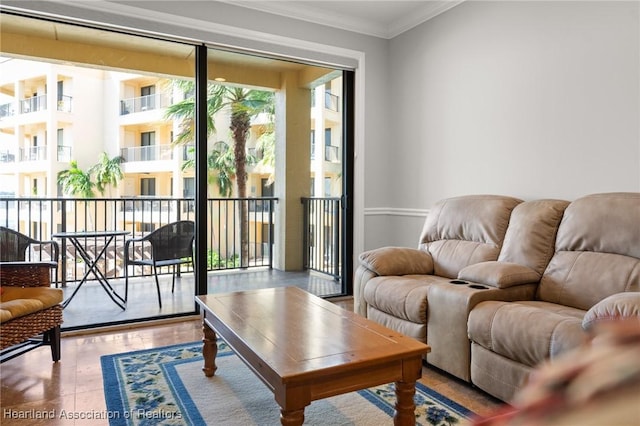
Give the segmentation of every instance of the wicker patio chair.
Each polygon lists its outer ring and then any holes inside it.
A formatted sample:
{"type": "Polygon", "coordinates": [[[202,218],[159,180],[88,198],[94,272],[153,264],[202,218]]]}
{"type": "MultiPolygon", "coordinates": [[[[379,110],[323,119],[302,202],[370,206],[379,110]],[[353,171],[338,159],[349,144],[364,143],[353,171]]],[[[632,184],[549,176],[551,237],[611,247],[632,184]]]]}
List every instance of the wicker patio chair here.
{"type": "Polygon", "coordinates": [[[50,288],[50,270],[54,265],[50,262],[0,262],[0,361],[3,362],[42,345],[49,345],[51,349],[52,361],[57,362],[60,358],[60,326],[63,321],[63,309],[61,305],[63,294],[61,289],[50,288]]]}
{"type": "Polygon", "coordinates": [[[25,261],[38,261],[36,262],[48,261],[49,259],[43,259],[41,255],[39,259],[33,259],[31,255],[27,256],[28,249],[33,245],[39,246],[42,252],[47,246],[50,249],[50,261],[56,265],[53,267],[55,288],[58,288],[58,273],[59,245],[56,241],[50,240],[37,240],[12,229],[0,225],[0,261],[4,262],[25,261]]]}
{"type": "Polygon", "coordinates": [[[142,237],[128,239],[125,243],[125,304],[128,297],[129,265],[151,266],[154,273],[158,296],[159,308],[162,304],[157,269],[161,267],[173,266],[172,279],[172,293],[174,292],[176,271],[178,265],[191,263],[195,270],[193,251],[193,244],[195,236],[195,225],[193,221],[179,221],[165,225],[142,237]],[[151,244],[151,257],[145,257],[144,244],[151,244]],[[142,247],[140,257],[137,257],[134,249],[135,243],[142,247]]]}

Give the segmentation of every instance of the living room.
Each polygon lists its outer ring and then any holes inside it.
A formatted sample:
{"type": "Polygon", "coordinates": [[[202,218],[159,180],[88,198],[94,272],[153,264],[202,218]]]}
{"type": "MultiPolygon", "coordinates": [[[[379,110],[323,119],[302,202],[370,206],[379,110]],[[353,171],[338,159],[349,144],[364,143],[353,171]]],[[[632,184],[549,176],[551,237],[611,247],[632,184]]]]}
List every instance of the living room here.
{"type": "MultiPolygon", "coordinates": [[[[227,2],[32,2],[6,1],[2,5],[79,20],[134,28],[148,32],[212,41],[242,49],[332,63],[355,69],[356,85],[354,223],[353,258],[363,251],[385,246],[414,247],[426,213],[439,199],[468,194],[504,194],[528,200],[551,198],[569,200],[599,192],[640,192],[640,27],[638,2],[503,2],[464,1],[422,23],[393,36],[371,35],[246,8],[227,2]]],[[[198,340],[201,332],[192,324],[181,324],[163,344],[175,339],[198,340]]],[[[64,389],[66,385],[60,378],[80,376],[90,373],[98,381],[99,371],[72,371],[52,379],[49,385],[64,389]]],[[[99,336],[120,353],[134,348],[118,344],[121,337],[99,336]]],[[[82,407],[82,392],[74,390],[76,410],[82,407]]],[[[138,340],[142,346],[151,344],[148,335],[138,340]]]]}

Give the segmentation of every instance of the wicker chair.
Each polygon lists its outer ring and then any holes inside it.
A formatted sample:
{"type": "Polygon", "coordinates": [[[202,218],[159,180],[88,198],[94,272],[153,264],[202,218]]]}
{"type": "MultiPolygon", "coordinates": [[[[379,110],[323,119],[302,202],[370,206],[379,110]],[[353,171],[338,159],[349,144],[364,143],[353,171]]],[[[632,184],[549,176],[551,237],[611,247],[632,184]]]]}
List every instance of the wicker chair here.
{"type": "Polygon", "coordinates": [[[0,361],[3,362],[42,345],[47,345],[51,347],[52,361],[57,362],[60,358],[60,326],[62,322],[62,290],[50,288],[50,270],[54,265],[50,262],[0,262],[0,295],[1,299],[0,318],[0,361]]]}
{"type": "Polygon", "coordinates": [[[41,253],[48,246],[50,250],[49,257],[51,262],[56,263],[53,268],[54,282],[57,289],[58,285],[58,274],[59,244],[52,240],[42,241],[34,239],[26,235],[4,226],[0,226],[0,261],[4,262],[25,261],[44,261],[49,259],[43,259],[41,254],[39,259],[32,259],[31,253],[27,256],[28,249],[33,245],[40,246],[41,253]]]}
{"type": "Polygon", "coordinates": [[[173,266],[172,279],[172,293],[174,292],[176,271],[178,265],[190,263],[195,270],[193,251],[195,225],[193,221],[179,221],[165,225],[142,237],[128,239],[125,243],[125,304],[128,297],[129,265],[151,266],[154,273],[158,296],[159,308],[162,304],[159,283],[157,272],[157,268],[168,266],[173,266]],[[151,244],[151,257],[145,257],[144,244],[151,244]],[[135,242],[142,248],[140,257],[136,257],[134,248],[135,242]]]}

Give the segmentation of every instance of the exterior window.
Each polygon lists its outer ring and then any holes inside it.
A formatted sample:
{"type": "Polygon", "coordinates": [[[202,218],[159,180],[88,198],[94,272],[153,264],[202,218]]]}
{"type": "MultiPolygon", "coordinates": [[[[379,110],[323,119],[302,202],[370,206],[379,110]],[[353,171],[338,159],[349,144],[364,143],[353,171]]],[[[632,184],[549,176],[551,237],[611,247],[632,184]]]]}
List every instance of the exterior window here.
{"type": "Polygon", "coordinates": [[[147,86],[141,87],[141,111],[144,111],[156,108],[155,103],[155,86],[147,86]]]}
{"type": "Polygon", "coordinates": [[[156,159],[155,140],[155,132],[141,132],[141,161],[152,161],[156,159]]]}
{"type": "Polygon", "coordinates": [[[183,181],[183,197],[186,198],[194,198],[195,196],[195,178],[193,177],[186,177],[183,181]]]}
{"type": "Polygon", "coordinates": [[[156,195],[155,184],[155,178],[142,178],[140,181],[140,192],[142,196],[152,196],[156,195]]]}
{"type": "Polygon", "coordinates": [[[325,177],[324,182],[324,192],[325,192],[324,196],[326,197],[330,197],[331,195],[331,178],[329,177],[325,177]]]}

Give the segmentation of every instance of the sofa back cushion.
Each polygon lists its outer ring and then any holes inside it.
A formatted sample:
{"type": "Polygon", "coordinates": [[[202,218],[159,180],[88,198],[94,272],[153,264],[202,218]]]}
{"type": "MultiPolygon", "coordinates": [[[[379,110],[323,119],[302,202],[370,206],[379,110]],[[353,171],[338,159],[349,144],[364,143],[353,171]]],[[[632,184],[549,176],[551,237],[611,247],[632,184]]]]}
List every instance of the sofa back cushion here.
{"type": "Polygon", "coordinates": [[[490,260],[497,260],[509,222],[509,218],[513,209],[523,201],[515,198],[497,195],[469,195],[441,200],[430,210],[425,222],[419,242],[419,248],[430,253],[433,259],[434,269],[434,275],[452,278],[456,278],[460,270],[469,265],[490,260]]]}
{"type": "Polygon", "coordinates": [[[640,193],[610,193],[606,194],[595,194],[575,200],[566,209],[557,234],[555,252],[543,275],[537,294],[539,300],[561,304],[587,310],[601,300],[613,294],[628,291],[640,291],[640,193]]]}
{"type": "Polygon", "coordinates": [[[541,277],[554,253],[556,235],[565,209],[569,205],[569,201],[559,200],[535,200],[524,202],[516,206],[512,212],[502,248],[498,260],[502,262],[513,263],[529,267],[541,277]]]}

